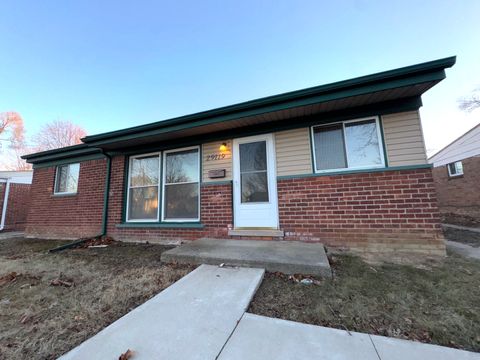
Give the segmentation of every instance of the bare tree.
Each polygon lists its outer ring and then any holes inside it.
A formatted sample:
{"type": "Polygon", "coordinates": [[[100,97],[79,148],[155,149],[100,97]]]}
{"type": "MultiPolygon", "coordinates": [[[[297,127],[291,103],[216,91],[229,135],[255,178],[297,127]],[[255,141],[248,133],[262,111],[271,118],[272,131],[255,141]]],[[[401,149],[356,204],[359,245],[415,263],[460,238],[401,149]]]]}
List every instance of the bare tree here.
{"type": "Polygon", "coordinates": [[[469,112],[470,112],[480,107],[480,87],[478,87],[478,88],[474,90],[470,96],[459,99],[459,108],[464,111],[469,112]]]}
{"type": "Polygon", "coordinates": [[[24,141],[24,129],[23,120],[20,115],[16,112],[2,112],[0,115],[0,149],[4,144],[8,144],[9,148],[14,148],[22,145],[24,141]]]}
{"type": "Polygon", "coordinates": [[[24,129],[23,120],[19,113],[11,111],[9,112],[4,112],[0,113],[0,167],[9,170],[29,170],[32,166],[21,159],[21,156],[28,151],[25,146],[24,129]]]}
{"type": "Polygon", "coordinates": [[[35,151],[43,151],[79,144],[81,143],[81,138],[87,135],[85,130],[81,127],[68,121],[56,120],[43,126],[37,134],[31,138],[35,151]]]}

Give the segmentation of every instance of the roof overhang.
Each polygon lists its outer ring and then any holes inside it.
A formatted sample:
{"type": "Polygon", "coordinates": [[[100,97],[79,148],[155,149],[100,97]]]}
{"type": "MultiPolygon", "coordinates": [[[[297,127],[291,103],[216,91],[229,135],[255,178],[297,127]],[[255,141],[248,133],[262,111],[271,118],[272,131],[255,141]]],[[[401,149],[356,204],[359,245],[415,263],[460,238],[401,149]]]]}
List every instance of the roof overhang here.
{"type": "MultiPolygon", "coordinates": [[[[207,134],[227,134],[245,128],[268,129],[275,131],[303,121],[327,121],[353,110],[357,113],[372,110],[388,112],[400,104],[407,104],[411,107],[419,108],[421,104],[420,96],[446,77],[445,69],[455,65],[456,57],[451,57],[370,75],[259,99],[184,116],[120,130],[84,137],[82,146],[74,151],[88,151],[83,147],[100,149],[110,152],[128,152],[129,150],[187,139],[201,138],[207,134]]],[[[46,153],[39,153],[23,157],[30,163],[42,158],[46,153]]],[[[58,155],[66,156],[69,152],[58,149],[58,155]]]]}

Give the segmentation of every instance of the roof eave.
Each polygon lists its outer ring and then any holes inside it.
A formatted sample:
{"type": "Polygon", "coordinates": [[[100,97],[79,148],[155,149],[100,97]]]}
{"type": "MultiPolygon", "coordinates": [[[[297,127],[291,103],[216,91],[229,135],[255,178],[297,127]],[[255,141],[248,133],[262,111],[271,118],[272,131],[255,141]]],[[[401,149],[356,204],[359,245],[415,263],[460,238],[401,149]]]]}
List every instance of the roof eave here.
{"type": "Polygon", "coordinates": [[[253,111],[267,107],[303,100],[314,97],[351,90],[358,88],[377,85],[395,80],[401,81],[402,80],[440,72],[442,75],[438,82],[445,78],[444,69],[453,66],[456,61],[456,56],[446,58],[406,67],[333,83],[310,88],[267,97],[198,113],[129,128],[95,135],[88,136],[82,139],[85,143],[93,145],[105,143],[107,139],[117,138],[121,138],[126,135],[145,133],[170,126],[193,122],[204,119],[222,117],[237,114],[247,111],[253,111]]]}

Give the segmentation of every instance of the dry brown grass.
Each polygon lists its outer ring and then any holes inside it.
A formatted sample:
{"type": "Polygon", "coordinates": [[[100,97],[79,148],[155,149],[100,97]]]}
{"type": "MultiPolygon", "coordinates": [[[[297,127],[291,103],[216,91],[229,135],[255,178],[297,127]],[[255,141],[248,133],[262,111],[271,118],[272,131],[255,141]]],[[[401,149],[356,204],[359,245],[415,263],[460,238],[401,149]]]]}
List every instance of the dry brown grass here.
{"type": "Polygon", "coordinates": [[[51,255],[45,251],[65,242],[60,241],[23,239],[19,238],[0,241],[0,276],[13,272],[17,273],[16,280],[0,287],[0,358],[17,359],[52,359],[71,349],[99,331],[103,328],[173,283],[193,269],[188,266],[174,266],[162,264],[160,260],[161,252],[168,248],[157,245],[141,245],[117,243],[103,249],[89,249],[67,250],[51,255]],[[50,281],[58,278],[75,282],[73,287],[51,286],[50,281]]]}
{"type": "Polygon", "coordinates": [[[368,333],[414,340],[480,352],[480,261],[467,259],[454,255],[449,255],[446,260],[419,267],[389,264],[379,265],[369,265],[356,256],[333,256],[332,266],[335,274],[333,280],[320,280],[318,285],[304,285],[275,274],[266,274],[263,282],[255,296],[249,311],[257,314],[318,325],[368,333]]]}

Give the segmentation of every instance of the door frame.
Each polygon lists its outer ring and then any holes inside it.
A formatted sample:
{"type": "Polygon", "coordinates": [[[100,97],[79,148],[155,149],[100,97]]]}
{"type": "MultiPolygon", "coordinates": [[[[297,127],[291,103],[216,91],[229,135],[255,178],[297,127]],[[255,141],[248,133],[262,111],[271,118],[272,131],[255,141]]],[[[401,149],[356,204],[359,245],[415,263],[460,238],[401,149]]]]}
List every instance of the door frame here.
{"type": "Polygon", "coordinates": [[[279,229],[279,219],[278,202],[276,160],[275,138],[273,133],[269,133],[265,134],[233,139],[232,146],[232,190],[233,212],[233,223],[235,229],[279,229]],[[269,199],[268,203],[271,204],[275,213],[275,222],[274,226],[256,227],[237,227],[237,217],[239,213],[239,206],[253,206],[266,203],[259,203],[241,204],[241,198],[240,175],[240,166],[239,145],[245,143],[249,143],[262,140],[266,142],[267,172],[269,199]]]}

